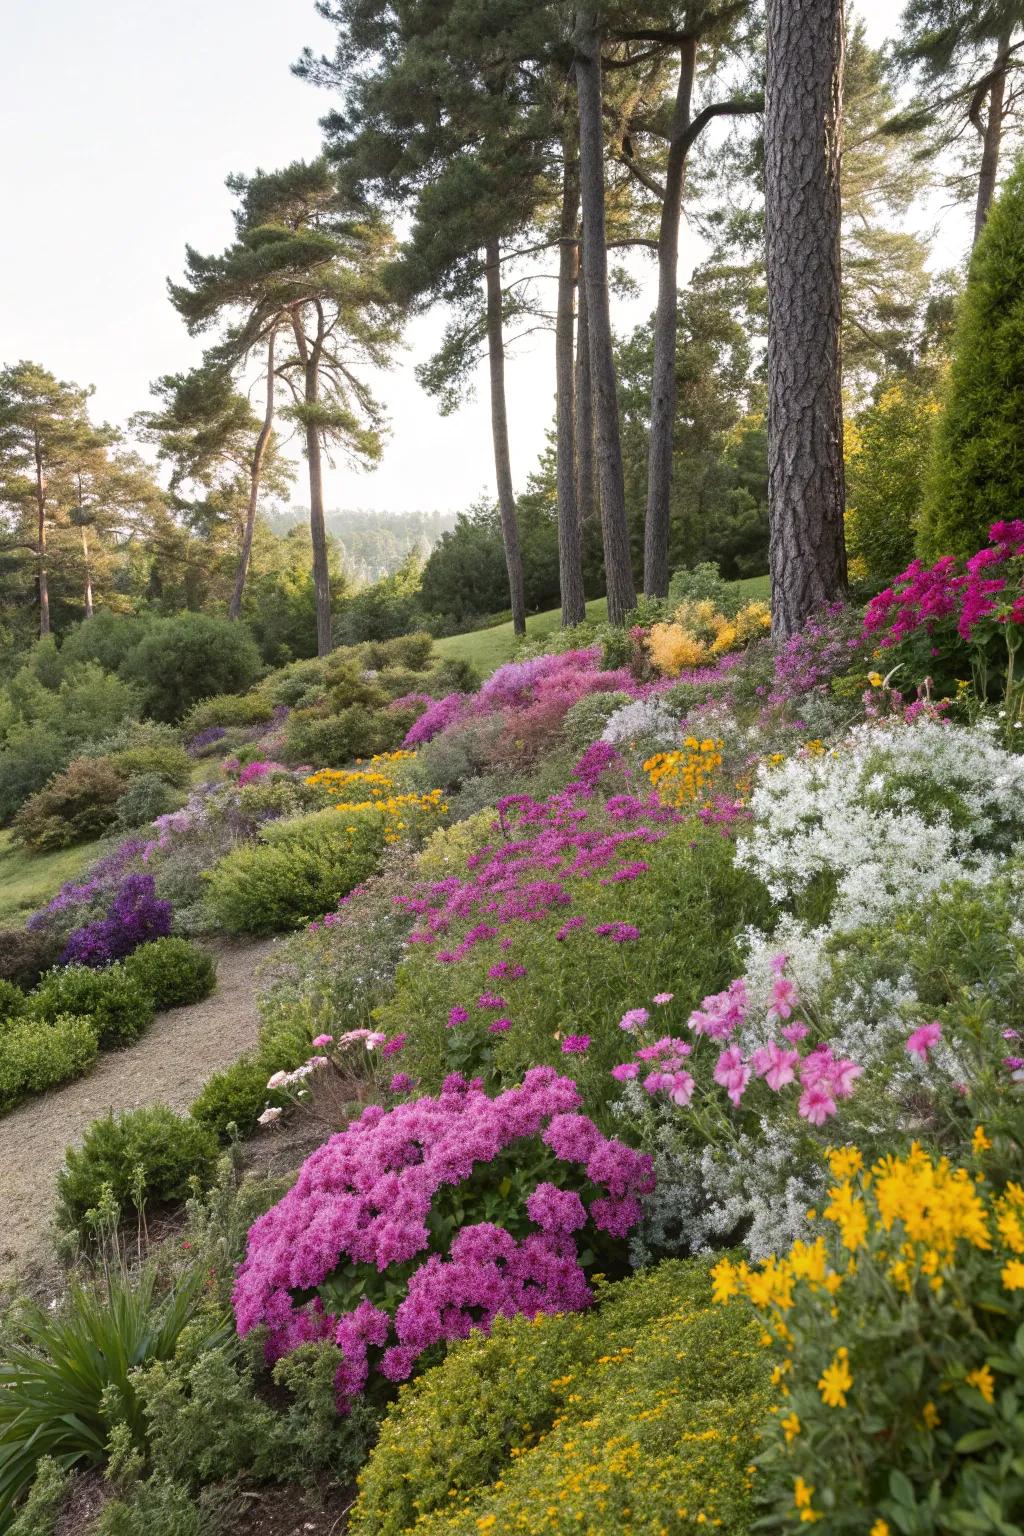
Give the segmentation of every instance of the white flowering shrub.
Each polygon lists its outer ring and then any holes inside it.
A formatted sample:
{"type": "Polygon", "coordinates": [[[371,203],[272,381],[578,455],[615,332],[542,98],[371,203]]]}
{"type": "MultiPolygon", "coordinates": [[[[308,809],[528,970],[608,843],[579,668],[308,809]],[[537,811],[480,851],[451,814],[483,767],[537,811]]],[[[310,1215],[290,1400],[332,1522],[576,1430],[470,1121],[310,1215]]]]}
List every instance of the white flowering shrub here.
{"type": "Polygon", "coordinates": [[[659,697],[632,701],[616,710],[606,724],[600,739],[613,745],[639,743],[652,748],[669,748],[678,744],[680,733],[680,721],[659,697]]]}
{"type": "Polygon", "coordinates": [[[898,905],[927,898],[957,877],[983,884],[994,875],[999,860],[1024,838],[1024,759],[1003,751],[987,730],[920,720],[911,727],[900,723],[858,726],[835,750],[821,756],[801,756],[762,769],[752,797],[753,828],[737,849],[737,864],[757,874],[777,903],[799,907],[800,898],[814,892],[827,901],[831,927],[844,928],[881,920],[898,905]]]}

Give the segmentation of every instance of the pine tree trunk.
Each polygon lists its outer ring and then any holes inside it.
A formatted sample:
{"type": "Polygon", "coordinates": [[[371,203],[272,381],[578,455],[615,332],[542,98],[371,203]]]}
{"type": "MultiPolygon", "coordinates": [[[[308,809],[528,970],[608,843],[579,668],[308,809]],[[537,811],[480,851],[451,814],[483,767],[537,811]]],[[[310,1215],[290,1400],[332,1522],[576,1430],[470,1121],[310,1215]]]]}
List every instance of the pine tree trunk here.
{"type": "Polygon", "coordinates": [[[228,620],[239,620],[241,613],[243,597],[251,556],[263,461],[273,427],[275,383],[275,333],[272,329],[267,342],[266,393],[265,416],[254,448],[250,471],[250,487],[246,519],[234,586],[228,609],[228,620]]]}
{"type": "Polygon", "coordinates": [[[797,631],[812,611],[842,594],[846,586],[846,559],[843,529],[844,489],[840,338],[840,170],[844,41],[842,0],[769,0],[767,11],[767,60],[765,106],[766,269],[768,293],[768,431],[770,545],[773,634],[783,639],[797,631]]]}
{"type": "Polygon", "coordinates": [[[585,600],[582,566],[582,541],[576,481],[574,366],[575,295],[578,282],[578,249],[577,229],[579,200],[578,167],[575,160],[575,148],[566,132],[563,141],[564,163],[555,347],[556,397],[556,439],[559,569],[562,625],[570,628],[585,619],[585,600]]]}
{"type": "Polygon", "coordinates": [[[83,523],[81,532],[84,566],[84,618],[87,620],[92,618],[94,614],[93,589],[91,576],[90,555],[86,527],[83,523]]]}
{"type": "Polygon", "coordinates": [[[686,149],[682,138],[689,126],[697,52],[697,37],[687,37],[681,42],[679,77],[672,123],[658,244],[658,295],[655,315],[644,559],[644,592],[655,597],[667,596],[669,583],[669,544],[673,443],[677,392],[676,381],[676,344],[678,327],[677,286],[679,231],[686,164],[686,149]]]}
{"type": "Polygon", "coordinates": [[[581,525],[599,516],[599,499],[596,478],[592,397],[590,368],[588,315],[586,299],[586,286],[579,267],[575,386],[576,485],[577,503],[581,525]]]}
{"type": "Polygon", "coordinates": [[[332,648],[331,603],[329,565],[323,499],[322,454],[320,430],[315,418],[319,400],[319,367],[324,338],[325,322],[322,307],[317,303],[317,333],[312,346],[308,343],[300,316],[291,316],[297,349],[304,368],[304,401],[307,413],[305,434],[310,496],[310,524],[318,657],[327,655],[332,648]]]}
{"type": "Polygon", "coordinates": [[[40,622],[40,638],[50,634],[50,617],[46,555],[45,482],[43,470],[42,448],[38,430],[34,433],[35,487],[37,514],[37,575],[40,622]]]}
{"type": "Polygon", "coordinates": [[[526,633],[523,570],[511,468],[505,388],[505,363],[499,241],[491,238],[485,245],[486,316],[489,365],[492,435],[500,520],[508,577],[514,635],[520,636],[526,633]]]}
{"type": "Polygon", "coordinates": [[[631,564],[609,302],[604,192],[602,98],[600,43],[596,9],[577,9],[574,43],[580,131],[580,175],[583,224],[583,270],[587,293],[590,367],[609,617],[612,623],[621,624],[637,599],[631,564]]]}
{"type": "Polygon", "coordinates": [[[994,194],[997,180],[1005,102],[1006,67],[1011,34],[1007,30],[1000,38],[993,76],[988,95],[988,110],[983,136],[983,150],[979,176],[974,235],[975,244],[985,224],[994,194]]]}

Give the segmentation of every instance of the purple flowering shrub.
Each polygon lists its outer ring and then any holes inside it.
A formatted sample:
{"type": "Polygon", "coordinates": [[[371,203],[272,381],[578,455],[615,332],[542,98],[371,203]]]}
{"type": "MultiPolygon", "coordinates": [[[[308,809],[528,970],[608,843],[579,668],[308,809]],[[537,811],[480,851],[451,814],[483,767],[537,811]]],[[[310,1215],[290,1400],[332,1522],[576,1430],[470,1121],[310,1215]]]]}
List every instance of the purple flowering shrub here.
{"type": "Polygon", "coordinates": [[[595,743],[582,758],[569,785],[542,800],[515,795],[500,802],[491,842],[466,858],[463,871],[408,892],[401,904],[417,918],[393,995],[379,1011],[377,1027],[389,1037],[409,1036],[400,1065],[427,1090],[436,1088],[447,1070],[482,1075],[496,1086],[517,1082],[532,1065],[563,1065],[566,1040],[573,1040],[574,1075],[592,1106],[611,1097],[608,1072],[619,1059],[617,1021],[629,1004],[636,975],[655,975],[692,1007],[738,973],[738,933],[767,921],[770,904],[761,882],[734,867],[734,818],[702,819],[625,788],[622,760],[608,743],[595,743]]]}
{"type": "Polygon", "coordinates": [[[386,1111],[375,1104],[308,1158],[290,1192],[252,1226],[233,1297],[238,1332],[266,1328],[268,1358],[277,1359],[312,1339],[333,1339],[345,1354],[335,1382],[342,1412],[378,1373],[392,1382],[406,1380],[418,1363],[431,1363],[444,1343],[488,1328],[495,1318],[581,1310],[592,1302],[587,1268],[602,1267],[641,1217],[640,1197],[654,1186],[651,1158],[603,1134],[579,1109],[577,1085],[548,1067],[529,1070],[522,1083],[492,1098],[479,1085],[453,1074],[435,1098],[424,1097],[386,1111]]]}
{"type": "Polygon", "coordinates": [[[168,936],[171,930],[172,910],[170,902],[156,897],[154,877],[144,874],[132,874],[124,877],[118,886],[106,916],[83,925],[70,934],[60,960],[61,965],[79,964],[95,968],[105,966],[130,954],[143,943],[168,936]]]}

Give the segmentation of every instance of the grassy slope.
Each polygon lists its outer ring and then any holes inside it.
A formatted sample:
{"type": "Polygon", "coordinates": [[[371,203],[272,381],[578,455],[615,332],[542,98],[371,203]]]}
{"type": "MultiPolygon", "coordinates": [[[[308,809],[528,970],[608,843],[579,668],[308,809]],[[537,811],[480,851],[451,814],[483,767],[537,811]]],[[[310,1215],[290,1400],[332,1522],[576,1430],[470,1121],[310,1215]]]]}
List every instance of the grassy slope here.
{"type": "Polygon", "coordinates": [[[0,923],[16,922],[48,901],[65,881],[72,879],[97,857],[100,843],[92,842],[51,853],[30,856],[13,840],[9,831],[0,831],[0,923]]]}
{"type": "MultiPolygon", "coordinates": [[[[514,639],[511,621],[495,626],[435,641],[435,650],[443,656],[469,660],[485,675],[513,656],[514,639]]],[[[527,634],[530,639],[538,639],[557,629],[560,624],[560,609],[527,617],[527,634]]],[[[768,576],[759,576],[736,582],[734,587],[748,599],[769,598],[768,576]]],[[[586,608],[588,620],[599,622],[607,617],[606,599],[600,598],[587,603],[586,608]]]]}

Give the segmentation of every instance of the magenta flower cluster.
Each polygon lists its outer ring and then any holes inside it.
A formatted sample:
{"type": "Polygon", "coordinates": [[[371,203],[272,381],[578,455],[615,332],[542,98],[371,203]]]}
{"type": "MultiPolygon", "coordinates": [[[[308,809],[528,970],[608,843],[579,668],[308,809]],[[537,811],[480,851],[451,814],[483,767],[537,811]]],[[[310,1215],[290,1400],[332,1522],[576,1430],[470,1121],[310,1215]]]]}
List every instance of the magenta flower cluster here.
{"type": "Polygon", "coordinates": [[[990,545],[969,558],[961,572],[954,557],[946,555],[930,567],[916,559],[891,587],[885,589],[868,605],[864,620],[864,632],[883,647],[892,647],[921,630],[932,636],[943,621],[954,621],[960,640],[970,643],[979,625],[990,618],[999,623],[1024,624],[1024,565],[1018,564],[1024,556],[1024,519],[994,523],[990,530],[990,545]]]}
{"type": "MultiPolygon", "coordinates": [[[[419,1355],[441,1341],[466,1337],[473,1328],[487,1329],[495,1317],[582,1309],[592,1298],[573,1235],[590,1220],[599,1231],[623,1239],[641,1217],[640,1197],[654,1188],[651,1158],[605,1135],[579,1110],[580,1098],[574,1081],[540,1066],[528,1072],[522,1084],[491,1099],[479,1086],[453,1074],[436,1097],[423,1097],[386,1110],[375,1105],[309,1157],[290,1193],[252,1226],[232,1298],[238,1332],[266,1326],[268,1357],[277,1358],[311,1339],[334,1338],[345,1354],[336,1382],[342,1410],[365,1388],[372,1368],[396,1382],[409,1376],[419,1355]],[[438,1251],[430,1220],[439,1198],[525,1140],[539,1138],[567,1180],[602,1191],[586,1205],[579,1192],[542,1180],[527,1198],[525,1215],[536,1229],[518,1237],[490,1221],[464,1225],[453,1236],[447,1253],[438,1251]],[[333,1316],[318,1292],[334,1276],[335,1295],[351,1266],[368,1266],[382,1278],[423,1255],[398,1301],[364,1299],[333,1316]]],[[[510,1211],[509,1222],[525,1231],[523,1211],[510,1211]]]]}

